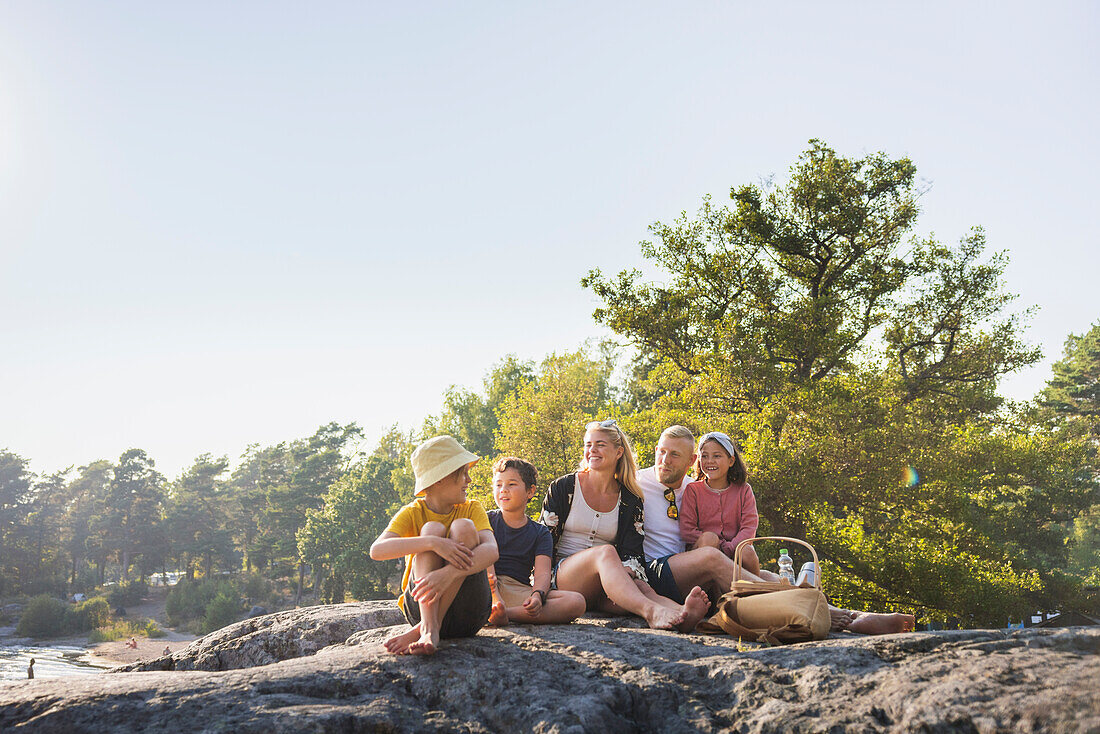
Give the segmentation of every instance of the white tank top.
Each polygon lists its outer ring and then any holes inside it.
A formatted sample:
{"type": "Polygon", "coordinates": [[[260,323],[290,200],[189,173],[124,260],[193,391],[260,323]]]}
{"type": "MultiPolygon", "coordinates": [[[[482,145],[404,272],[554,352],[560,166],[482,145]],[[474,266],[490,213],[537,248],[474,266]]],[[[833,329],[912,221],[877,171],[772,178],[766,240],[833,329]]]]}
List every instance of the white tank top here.
{"type": "Polygon", "coordinates": [[[572,505],[564,526],[562,534],[558,544],[557,555],[559,559],[567,557],[577,552],[599,545],[610,545],[614,543],[618,527],[618,502],[611,512],[597,512],[590,508],[584,498],[583,492],[578,481],[575,488],[572,505]]]}

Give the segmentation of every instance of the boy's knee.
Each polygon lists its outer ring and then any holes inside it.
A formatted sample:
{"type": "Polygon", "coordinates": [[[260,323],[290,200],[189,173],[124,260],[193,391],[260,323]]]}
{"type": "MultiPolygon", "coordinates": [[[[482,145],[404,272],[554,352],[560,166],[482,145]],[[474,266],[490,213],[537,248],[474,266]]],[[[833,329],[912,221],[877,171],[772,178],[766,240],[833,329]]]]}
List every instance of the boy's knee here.
{"type": "Polygon", "coordinates": [[[587,608],[587,603],[585,597],[578,592],[568,591],[563,591],[562,594],[566,595],[563,601],[567,605],[568,613],[578,617],[584,614],[587,608]]]}
{"type": "Polygon", "coordinates": [[[422,527],[420,533],[421,536],[434,536],[443,537],[446,533],[446,528],[441,523],[434,521],[428,521],[422,527]]]}
{"type": "Polygon", "coordinates": [[[469,548],[475,547],[479,541],[477,528],[471,519],[467,518],[459,518],[452,522],[448,536],[452,539],[462,543],[469,548]]]}

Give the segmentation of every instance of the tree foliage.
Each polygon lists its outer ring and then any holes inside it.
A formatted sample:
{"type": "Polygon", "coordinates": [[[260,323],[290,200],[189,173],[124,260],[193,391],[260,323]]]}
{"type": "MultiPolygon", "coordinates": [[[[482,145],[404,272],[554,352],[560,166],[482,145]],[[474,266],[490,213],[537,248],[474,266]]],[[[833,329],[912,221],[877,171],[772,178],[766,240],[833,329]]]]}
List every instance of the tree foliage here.
{"type": "Polygon", "coordinates": [[[782,187],[741,186],[731,190],[732,207],[717,208],[706,199],[698,215],[650,227],[656,240],[642,243],[642,253],[662,275],[654,282],[632,269],[609,278],[594,270],[582,281],[604,301],[594,317],[633,344],[644,375],[631,394],[653,396],[631,419],[651,432],[676,421],[701,430],[725,430],[743,441],[765,527],[776,533],[808,538],[827,558],[826,578],[838,600],[863,608],[890,603],[914,608],[931,617],[956,616],[991,624],[1067,597],[1074,584],[1061,573],[1066,564],[1065,524],[1093,502],[1097,490],[1084,445],[1033,423],[1029,412],[1004,406],[997,393],[998,379],[1040,357],[1020,337],[1023,316],[1007,311],[1014,298],[1002,285],[1005,255],[986,255],[984,233],[975,228],[953,248],[914,234],[920,193],[911,161],[874,154],[851,160],[813,140],[782,187]],[[921,481],[907,482],[912,466],[921,481]]]}

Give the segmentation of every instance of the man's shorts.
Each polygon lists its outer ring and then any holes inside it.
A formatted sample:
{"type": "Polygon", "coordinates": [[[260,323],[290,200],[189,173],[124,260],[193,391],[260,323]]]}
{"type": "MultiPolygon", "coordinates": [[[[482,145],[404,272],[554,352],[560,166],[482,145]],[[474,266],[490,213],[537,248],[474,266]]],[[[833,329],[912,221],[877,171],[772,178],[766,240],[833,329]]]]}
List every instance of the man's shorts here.
{"type": "Polygon", "coordinates": [[[671,570],[669,562],[670,555],[648,561],[646,568],[647,583],[660,595],[670,599],[680,604],[685,603],[685,597],[680,591],[671,570]]]}
{"type": "Polygon", "coordinates": [[[522,606],[525,601],[530,598],[534,591],[533,587],[506,575],[497,575],[497,589],[506,607],[511,607],[522,606]]]}
{"type": "MultiPolygon", "coordinates": [[[[440,639],[446,639],[474,636],[487,622],[490,616],[492,600],[487,573],[483,571],[467,576],[443,618],[440,630],[440,639]]],[[[421,621],[419,604],[412,596],[414,578],[410,575],[409,584],[404,593],[403,610],[406,619],[410,625],[415,626],[421,621]]]]}

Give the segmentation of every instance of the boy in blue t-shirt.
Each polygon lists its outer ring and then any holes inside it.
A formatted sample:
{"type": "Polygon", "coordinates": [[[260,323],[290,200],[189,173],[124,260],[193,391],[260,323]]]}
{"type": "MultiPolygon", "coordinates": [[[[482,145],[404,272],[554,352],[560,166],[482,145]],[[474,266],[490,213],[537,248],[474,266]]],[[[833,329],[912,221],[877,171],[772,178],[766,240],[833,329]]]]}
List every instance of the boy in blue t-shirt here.
{"type": "Polygon", "coordinates": [[[532,624],[554,624],[569,623],[585,612],[585,598],[577,592],[550,589],[551,565],[553,542],[549,529],[527,517],[526,508],[536,489],[537,475],[535,467],[527,461],[514,457],[502,457],[493,466],[493,497],[499,509],[487,513],[499,550],[499,559],[488,569],[494,592],[494,604],[488,624],[502,626],[510,622],[532,624]]]}

